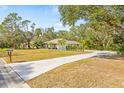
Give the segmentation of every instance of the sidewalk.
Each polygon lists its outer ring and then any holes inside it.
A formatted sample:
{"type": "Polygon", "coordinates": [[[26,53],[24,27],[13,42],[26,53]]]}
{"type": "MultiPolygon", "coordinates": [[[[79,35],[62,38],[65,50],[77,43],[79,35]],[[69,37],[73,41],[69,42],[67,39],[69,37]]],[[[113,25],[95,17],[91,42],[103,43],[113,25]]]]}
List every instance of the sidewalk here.
{"type": "Polygon", "coordinates": [[[18,74],[8,65],[4,63],[4,62],[1,58],[0,60],[0,88],[30,88],[18,74]]]}

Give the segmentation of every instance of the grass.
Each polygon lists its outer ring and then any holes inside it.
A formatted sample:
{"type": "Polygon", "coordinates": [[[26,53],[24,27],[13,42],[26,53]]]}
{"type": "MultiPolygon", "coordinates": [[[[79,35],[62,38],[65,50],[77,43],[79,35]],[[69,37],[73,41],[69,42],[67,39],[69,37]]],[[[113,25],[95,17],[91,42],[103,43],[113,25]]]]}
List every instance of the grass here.
{"type": "MultiPolygon", "coordinates": [[[[57,50],[43,49],[27,49],[25,50],[14,50],[13,52],[13,56],[12,57],[13,63],[16,62],[23,62],[37,60],[45,59],[58,57],[62,57],[72,55],[84,53],[86,52],[72,51],[57,50]]],[[[6,52],[4,52],[3,55],[4,60],[8,63],[9,63],[9,58],[6,52]]]]}
{"type": "Polygon", "coordinates": [[[76,62],[65,64],[56,68],[41,75],[32,79],[32,80],[27,81],[27,82],[31,87],[36,88],[49,88],[47,87],[54,88],[58,87],[71,88],[79,88],[84,87],[88,88],[92,87],[99,88],[109,88],[120,87],[124,87],[124,57],[119,58],[119,57],[117,58],[93,58],[82,60],[76,62]]]}
{"type": "Polygon", "coordinates": [[[0,57],[7,56],[6,50],[8,49],[0,49],[0,57]]]}

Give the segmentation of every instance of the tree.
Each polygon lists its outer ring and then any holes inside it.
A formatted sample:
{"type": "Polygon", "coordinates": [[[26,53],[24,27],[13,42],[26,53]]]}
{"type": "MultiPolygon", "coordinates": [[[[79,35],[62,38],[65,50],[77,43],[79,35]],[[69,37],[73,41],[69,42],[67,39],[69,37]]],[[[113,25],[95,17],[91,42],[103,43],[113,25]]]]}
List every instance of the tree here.
{"type": "Polygon", "coordinates": [[[33,41],[34,41],[33,46],[34,44],[34,48],[35,46],[37,49],[42,47],[43,43],[43,39],[44,41],[43,36],[43,32],[41,28],[36,28],[34,34],[35,35],[33,41]]]}
{"type": "Polygon", "coordinates": [[[25,37],[29,50],[31,47],[30,43],[33,38],[33,36],[34,36],[32,32],[29,31],[25,32],[25,37]]]}
{"type": "Polygon", "coordinates": [[[0,44],[4,44],[2,46],[8,47],[19,48],[20,48],[26,44],[28,45],[28,48],[32,48],[30,46],[30,41],[31,43],[34,36],[35,24],[36,23],[32,23],[32,25],[30,20],[23,20],[22,17],[18,16],[18,14],[16,13],[9,13],[11,14],[7,14],[9,15],[3,19],[5,20],[1,23],[3,24],[0,24],[0,32],[1,38],[0,38],[2,42],[2,39],[5,39],[3,40],[4,42],[0,44]]]}
{"type": "Polygon", "coordinates": [[[19,47],[18,43],[19,45],[20,43],[19,37],[20,37],[22,33],[19,32],[20,30],[21,23],[22,19],[23,18],[17,15],[19,14],[15,13],[11,13],[6,17],[5,18],[1,25],[2,31],[3,33],[1,34],[5,37],[4,40],[5,38],[4,42],[6,42],[5,45],[9,45],[5,47],[10,47],[17,48],[17,45],[19,47]]]}
{"type": "Polygon", "coordinates": [[[34,32],[35,30],[35,25],[37,24],[33,23],[31,25],[31,31],[34,32]]]}
{"type": "Polygon", "coordinates": [[[100,23],[98,22],[102,23],[101,22],[113,27],[115,27],[119,29],[124,30],[122,26],[122,24],[124,21],[124,6],[109,6],[111,5],[107,6],[91,6],[93,5],[85,6],[80,5],[78,6],[61,6],[59,7],[59,11],[61,15],[61,20],[62,20],[64,24],[73,25],[75,24],[77,20],[83,19],[87,21],[88,22],[95,22],[100,23]]]}
{"type": "Polygon", "coordinates": [[[34,34],[35,32],[35,36],[38,38],[43,35],[42,29],[40,28],[36,28],[34,34]]]}
{"type": "Polygon", "coordinates": [[[43,43],[43,41],[42,40],[38,38],[38,39],[35,40],[33,44],[35,48],[36,47],[38,49],[42,47],[43,43]]]}
{"type": "Polygon", "coordinates": [[[8,32],[9,30],[9,32],[16,31],[18,29],[19,29],[22,18],[20,16],[19,17],[17,13],[11,13],[6,17],[5,17],[4,21],[2,23],[3,27],[6,29],[4,30],[8,32]]]}
{"type": "Polygon", "coordinates": [[[56,37],[58,38],[62,38],[67,39],[68,37],[68,33],[69,35],[68,31],[64,30],[58,30],[60,31],[56,32],[56,37]]]}
{"type": "Polygon", "coordinates": [[[66,25],[74,26],[77,21],[82,19],[86,21],[86,24],[85,24],[81,27],[82,26],[78,27],[75,31],[72,31],[77,33],[74,33],[75,37],[78,37],[80,39],[84,37],[86,38],[84,39],[88,39],[88,45],[90,45],[95,48],[104,49],[108,49],[109,46],[109,49],[112,45],[112,48],[115,44],[115,42],[123,43],[124,39],[122,35],[122,34],[124,31],[123,24],[124,26],[124,6],[97,6],[85,6],[80,5],[76,6],[61,6],[59,7],[59,11],[61,15],[61,20],[65,26],[66,25]],[[87,29],[82,29],[82,27],[85,28],[86,25],[86,28],[87,29]],[[86,34],[85,36],[85,32],[86,30],[86,34]]]}
{"type": "Polygon", "coordinates": [[[24,34],[24,32],[20,30],[16,30],[13,34],[12,32],[12,36],[15,38],[10,38],[13,40],[11,41],[15,43],[13,44],[14,46],[12,47],[17,48],[21,48],[21,43],[22,45],[25,41],[25,39],[23,38],[25,38],[23,34],[24,34]]]}
{"type": "Polygon", "coordinates": [[[29,32],[29,24],[32,22],[29,20],[23,20],[21,26],[23,27],[21,27],[23,31],[27,32],[28,30],[29,32]]]}
{"type": "Polygon", "coordinates": [[[49,27],[51,28],[46,28],[44,33],[46,40],[51,40],[56,38],[56,35],[54,31],[54,27],[49,27]]]}
{"type": "Polygon", "coordinates": [[[0,33],[1,35],[4,31],[3,25],[1,23],[0,25],[0,33]]]}
{"type": "Polygon", "coordinates": [[[22,22],[23,30],[25,31],[24,34],[26,42],[27,42],[28,48],[32,48],[31,47],[30,43],[34,36],[35,23],[32,23],[30,26],[31,21],[29,20],[25,20],[23,21],[22,22]],[[31,28],[31,32],[30,29],[29,28],[31,28]]]}

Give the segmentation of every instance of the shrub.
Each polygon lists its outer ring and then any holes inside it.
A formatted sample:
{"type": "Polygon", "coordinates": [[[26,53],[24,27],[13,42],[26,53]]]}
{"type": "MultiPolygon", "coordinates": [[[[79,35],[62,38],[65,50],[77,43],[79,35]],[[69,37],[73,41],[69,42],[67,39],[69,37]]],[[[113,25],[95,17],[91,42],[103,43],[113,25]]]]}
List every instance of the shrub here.
{"type": "Polygon", "coordinates": [[[69,45],[68,47],[67,45],[67,50],[83,50],[83,47],[82,46],[78,46],[72,45],[74,46],[69,45]]]}
{"type": "Polygon", "coordinates": [[[43,43],[42,41],[38,39],[39,40],[36,40],[33,44],[33,46],[37,48],[38,49],[42,47],[43,43]]]}
{"type": "Polygon", "coordinates": [[[124,55],[124,42],[123,44],[119,44],[117,48],[117,53],[120,55],[124,55]]]}

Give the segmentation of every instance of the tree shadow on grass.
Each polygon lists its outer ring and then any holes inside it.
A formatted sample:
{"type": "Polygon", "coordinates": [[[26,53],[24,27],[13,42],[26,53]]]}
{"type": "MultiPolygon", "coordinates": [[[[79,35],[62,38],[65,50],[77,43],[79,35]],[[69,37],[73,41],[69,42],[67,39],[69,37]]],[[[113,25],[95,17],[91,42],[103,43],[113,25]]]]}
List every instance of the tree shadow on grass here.
{"type": "Polygon", "coordinates": [[[110,55],[106,53],[96,56],[99,58],[109,59],[120,60],[124,60],[124,56],[121,56],[116,54],[112,54],[110,55]]]}
{"type": "Polygon", "coordinates": [[[24,77],[26,77],[33,72],[32,67],[33,63],[29,63],[29,64],[22,65],[24,64],[20,65],[11,66],[11,64],[7,65],[5,65],[3,64],[0,69],[0,88],[7,88],[8,87],[8,83],[10,88],[12,84],[12,87],[14,87],[13,84],[15,84],[15,88],[16,87],[20,87],[18,86],[16,86],[17,83],[17,85],[20,84],[24,84],[25,82],[23,81],[25,81],[24,77]],[[6,82],[10,81],[9,82],[9,83],[6,82]]]}
{"type": "MultiPolygon", "coordinates": [[[[33,68],[32,70],[33,66],[34,63],[22,64],[18,63],[20,64],[16,64],[12,66],[13,70],[25,81],[27,77],[28,79],[29,75],[33,73],[33,68]]],[[[11,74],[11,75],[13,78],[15,77],[11,74]]]]}

